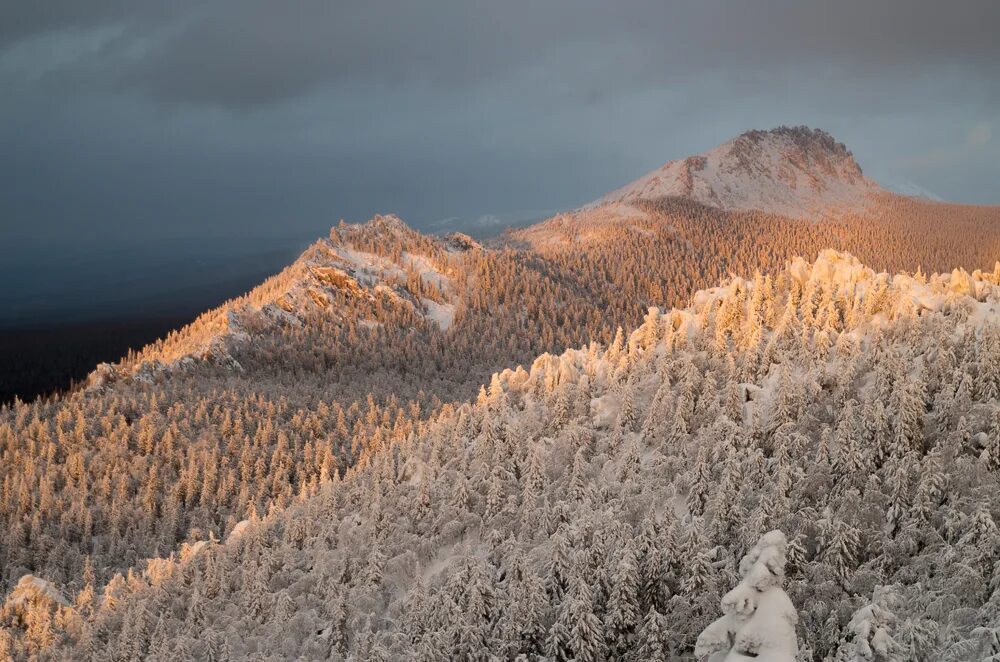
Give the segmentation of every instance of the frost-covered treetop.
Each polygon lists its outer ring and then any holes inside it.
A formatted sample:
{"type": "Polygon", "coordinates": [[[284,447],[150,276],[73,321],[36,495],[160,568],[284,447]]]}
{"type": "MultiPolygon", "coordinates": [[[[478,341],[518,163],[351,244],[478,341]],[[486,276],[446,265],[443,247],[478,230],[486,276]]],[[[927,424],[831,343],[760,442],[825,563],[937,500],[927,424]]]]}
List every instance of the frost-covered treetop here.
{"type": "MultiPolygon", "coordinates": [[[[785,559],[787,540],[781,531],[775,530],[765,534],[748,554],[743,557],[740,564],[740,571],[743,578],[743,584],[758,592],[762,592],[773,587],[779,587],[784,577],[785,559]]],[[[724,608],[729,601],[736,605],[736,610],[741,611],[739,603],[732,600],[746,596],[735,589],[724,598],[724,608]]]]}
{"type": "Polygon", "coordinates": [[[785,535],[778,529],[763,535],[753,548],[743,558],[740,564],[742,579],[737,586],[723,597],[721,604],[724,615],[713,623],[699,636],[695,650],[697,656],[708,656],[709,662],[737,662],[754,659],[760,662],[794,662],[798,651],[795,628],[798,619],[796,609],[781,587],[785,568],[787,543],[785,535]]]}

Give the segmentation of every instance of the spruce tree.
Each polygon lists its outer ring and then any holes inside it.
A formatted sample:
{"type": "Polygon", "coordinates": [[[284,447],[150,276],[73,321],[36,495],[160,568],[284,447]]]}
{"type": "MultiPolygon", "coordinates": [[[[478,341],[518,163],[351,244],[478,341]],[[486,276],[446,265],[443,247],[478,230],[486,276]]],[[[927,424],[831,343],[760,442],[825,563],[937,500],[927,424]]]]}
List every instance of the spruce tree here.
{"type": "Polygon", "coordinates": [[[795,628],[798,618],[797,611],[782,588],[786,558],[787,542],[783,533],[777,530],[766,533],[740,562],[741,582],[722,599],[723,616],[707,627],[698,638],[694,653],[713,662],[733,662],[753,658],[769,662],[795,662],[798,650],[795,628]]]}

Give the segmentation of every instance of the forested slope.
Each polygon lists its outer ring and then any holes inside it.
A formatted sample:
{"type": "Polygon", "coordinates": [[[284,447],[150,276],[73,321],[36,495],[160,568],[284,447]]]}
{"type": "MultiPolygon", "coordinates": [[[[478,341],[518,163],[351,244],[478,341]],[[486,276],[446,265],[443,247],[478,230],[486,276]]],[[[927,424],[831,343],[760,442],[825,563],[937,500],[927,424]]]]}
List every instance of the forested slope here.
{"type": "Polygon", "coordinates": [[[989,580],[1000,550],[997,524],[1000,469],[1000,282],[995,274],[957,272],[939,276],[877,274],[843,253],[824,252],[813,265],[797,259],[779,272],[750,280],[734,279],[695,296],[691,308],[649,313],[640,328],[605,347],[596,344],[538,358],[529,369],[505,370],[473,404],[448,407],[312,495],[304,495],[283,512],[254,516],[223,541],[208,540],[110,583],[100,598],[88,587],[62,604],[40,589],[5,609],[7,624],[25,623],[28,634],[16,643],[54,659],[394,659],[507,659],[692,659],[695,637],[720,614],[719,598],[738,582],[737,562],[768,529],[782,529],[788,541],[785,590],[798,610],[798,646],[807,659],[853,659],[869,646],[881,646],[889,660],[982,660],[998,652],[1000,594],[989,580]]]}
{"type": "Polygon", "coordinates": [[[365,225],[338,227],[292,266],[241,299],[220,308],[112,368],[104,365],[92,378],[91,386],[67,397],[10,407],[0,412],[0,503],[2,584],[8,587],[29,571],[74,590],[88,556],[99,580],[209,530],[221,537],[252,508],[260,512],[285,505],[409,430],[444,402],[467,401],[494,370],[531,361],[536,355],[592,341],[609,343],[617,327],[636,325],[649,305],[683,305],[691,292],[729,275],[778,269],[793,253],[814,254],[826,245],[858,251],[878,267],[977,265],[988,268],[1000,252],[995,209],[929,204],[890,198],[879,217],[811,223],[755,212],[727,212],[678,200],[596,209],[553,219],[484,247],[462,238],[437,239],[415,233],[393,217],[380,217],[365,225]]]}

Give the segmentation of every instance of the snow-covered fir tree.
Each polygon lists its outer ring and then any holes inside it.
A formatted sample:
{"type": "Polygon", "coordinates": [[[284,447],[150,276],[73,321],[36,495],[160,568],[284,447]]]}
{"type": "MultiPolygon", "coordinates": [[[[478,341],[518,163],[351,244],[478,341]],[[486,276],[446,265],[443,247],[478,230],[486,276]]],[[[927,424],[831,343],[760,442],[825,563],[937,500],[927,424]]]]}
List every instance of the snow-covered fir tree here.
{"type": "Polygon", "coordinates": [[[754,659],[764,662],[796,662],[798,651],[795,627],[798,620],[796,609],[782,587],[786,562],[787,540],[780,530],[765,533],[740,562],[741,579],[738,585],[723,597],[721,605],[724,615],[706,628],[698,637],[695,648],[696,656],[706,656],[709,662],[737,662],[754,659]]]}

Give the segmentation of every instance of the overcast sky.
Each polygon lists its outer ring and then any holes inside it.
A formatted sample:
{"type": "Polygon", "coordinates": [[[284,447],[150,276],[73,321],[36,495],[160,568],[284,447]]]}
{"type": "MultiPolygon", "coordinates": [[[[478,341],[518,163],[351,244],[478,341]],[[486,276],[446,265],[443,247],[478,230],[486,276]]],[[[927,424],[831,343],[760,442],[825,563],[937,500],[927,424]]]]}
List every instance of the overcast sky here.
{"type": "Polygon", "coordinates": [[[673,158],[703,151],[747,129],[803,124],[826,129],[851,149],[867,173],[888,186],[912,185],[952,201],[1000,204],[1000,39],[1000,2],[993,0],[686,1],[682,2],[505,0],[501,1],[324,0],[44,0],[4,3],[0,15],[0,251],[17,245],[21,259],[43,266],[42,245],[85,256],[115,249],[149,251],[163,238],[218,242],[230,237],[302,241],[341,219],[363,220],[377,212],[396,212],[416,228],[431,229],[443,221],[516,220],[582,204],[673,158]]]}

